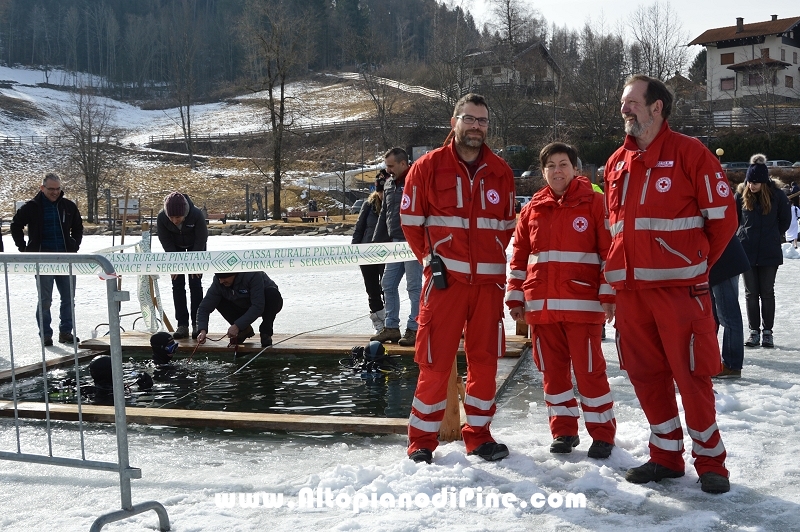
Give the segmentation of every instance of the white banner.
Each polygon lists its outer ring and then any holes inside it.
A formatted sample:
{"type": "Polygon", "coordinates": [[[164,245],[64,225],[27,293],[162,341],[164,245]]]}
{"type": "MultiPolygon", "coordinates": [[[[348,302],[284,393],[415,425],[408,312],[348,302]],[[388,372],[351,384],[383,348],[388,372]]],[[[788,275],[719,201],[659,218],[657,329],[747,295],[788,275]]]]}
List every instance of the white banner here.
{"type": "MultiPolygon", "coordinates": [[[[308,246],[220,251],[152,253],[102,253],[113,264],[117,274],[154,275],[253,271],[261,270],[269,274],[316,269],[351,267],[363,265],[417,260],[406,242],[364,244],[308,246]]],[[[70,265],[39,263],[39,273],[45,275],[66,275],[70,273],[70,265]]],[[[9,263],[8,274],[36,274],[36,263],[9,263]]],[[[76,275],[97,275],[101,273],[99,266],[91,264],[72,264],[72,273],[76,275]]],[[[0,274],[4,269],[4,265],[0,263],[0,274]]]]}

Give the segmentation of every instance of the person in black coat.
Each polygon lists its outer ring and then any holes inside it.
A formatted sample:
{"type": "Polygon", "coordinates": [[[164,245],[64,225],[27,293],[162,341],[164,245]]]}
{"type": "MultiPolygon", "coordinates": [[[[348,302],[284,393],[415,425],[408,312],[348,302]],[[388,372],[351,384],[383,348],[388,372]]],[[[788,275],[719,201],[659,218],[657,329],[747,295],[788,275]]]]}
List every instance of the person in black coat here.
{"type": "MultiPolygon", "coordinates": [[[[382,204],[384,186],[387,175],[384,169],[376,176],[375,185],[375,190],[362,206],[354,231],[351,244],[372,243],[382,204]]],[[[386,264],[379,264],[361,265],[360,267],[368,298],[371,319],[376,332],[379,333],[384,329],[385,312],[381,282],[384,270],[386,264]]]]}
{"type": "Polygon", "coordinates": [[[719,326],[723,327],[723,339],[721,351],[723,366],[722,371],[714,378],[740,378],[743,364],[744,352],[744,339],[742,315],[739,303],[739,275],[747,271],[751,268],[749,260],[738,238],[734,235],[718,260],[712,267],[709,273],[709,285],[711,289],[712,301],[715,319],[719,326]]]}
{"type": "MultiPolygon", "coordinates": [[[[159,241],[166,252],[206,251],[208,234],[205,217],[200,209],[195,206],[187,195],[175,191],[165,197],[163,210],[157,216],[157,229],[159,241]]],[[[198,333],[196,322],[197,310],[203,298],[202,283],[202,274],[189,274],[189,282],[191,313],[187,308],[185,278],[184,274],[171,274],[173,298],[176,315],[177,327],[173,337],[177,339],[188,338],[190,317],[192,325],[192,338],[196,338],[198,333]]]]}
{"type": "MultiPolygon", "coordinates": [[[[22,206],[14,215],[11,225],[11,233],[15,244],[20,252],[37,252],[76,253],[79,249],[83,234],[83,226],[81,216],[75,203],[65,198],[60,179],[56,174],[48,173],[44,178],[38,194],[22,206]],[[28,240],[26,244],[24,229],[27,225],[28,240]]],[[[59,329],[59,343],[71,344],[80,340],[73,335],[74,323],[73,307],[75,276],[65,275],[39,275],[38,289],[42,313],[41,320],[37,304],[36,317],[43,345],[53,346],[50,309],[54,282],[58,290],[60,298],[59,329]]]]}
{"type": "Polygon", "coordinates": [[[758,154],[751,156],[751,163],[747,171],[745,182],[740,185],[736,195],[739,223],[737,234],[752,268],[743,274],[745,288],[746,308],[750,335],[745,345],[749,347],[763,346],[769,348],[774,347],[773,330],[775,311],[774,285],[778,267],[783,263],[782,245],[785,233],[789,226],[791,213],[789,201],[785,193],[778,188],[770,178],[764,154],[758,154]]]}

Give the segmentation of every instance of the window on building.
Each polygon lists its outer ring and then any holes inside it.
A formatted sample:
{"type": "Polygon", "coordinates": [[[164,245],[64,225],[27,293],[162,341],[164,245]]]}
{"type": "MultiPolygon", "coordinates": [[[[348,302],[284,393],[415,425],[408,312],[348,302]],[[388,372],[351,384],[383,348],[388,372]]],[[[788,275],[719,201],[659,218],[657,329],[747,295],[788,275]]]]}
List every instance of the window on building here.
{"type": "Polygon", "coordinates": [[[483,69],[481,68],[474,68],[473,70],[473,74],[479,76],[483,74],[483,69]]]}
{"type": "Polygon", "coordinates": [[[492,73],[495,74],[500,74],[501,72],[501,67],[497,66],[496,67],[492,67],[492,73]]]}
{"type": "Polygon", "coordinates": [[[785,49],[782,49],[780,50],[781,54],[781,61],[785,61],[786,60],[785,55],[786,57],[785,49]]]}
{"type": "Polygon", "coordinates": [[[734,62],[734,53],[723,53],[720,57],[720,64],[722,65],[733,64],[734,62]]]}
{"type": "Polygon", "coordinates": [[[793,52],[793,63],[796,64],[798,63],[798,56],[797,52],[793,52]]]}
{"type": "Polygon", "coordinates": [[[747,84],[751,86],[756,85],[763,85],[764,81],[763,77],[761,73],[749,73],[747,76],[748,83],[747,84]]]}
{"type": "Polygon", "coordinates": [[[722,78],[720,81],[720,90],[725,91],[731,91],[735,89],[735,78],[732,77],[728,78],[722,78]]]}
{"type": "Polygon", "coordinates": [[[788,88],[793,88],[793,78],[794,77],[786,75],[788,76],[785,76],[785,87],[788,88]]]}
{"type": "Polygon", "coordinates": [[[764,48],[762,49],[761,50],[761,58],[764,59],[770,59],[769,48],[764,48]]]}

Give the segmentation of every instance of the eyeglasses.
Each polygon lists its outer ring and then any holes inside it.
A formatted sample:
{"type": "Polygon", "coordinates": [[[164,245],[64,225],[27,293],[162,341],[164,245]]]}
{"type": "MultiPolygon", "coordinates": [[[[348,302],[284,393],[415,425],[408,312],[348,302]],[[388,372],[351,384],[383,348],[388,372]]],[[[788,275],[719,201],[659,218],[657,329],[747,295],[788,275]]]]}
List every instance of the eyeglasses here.
{"type": "Polygon", "coordinates": [[[45,187],[46,190],[53,192],[57,192],[61,190],[61,187],[54,187],[56,188],[50,187],[45,187]]]}
{"type": "Polygon", "coordinates": [[[489,123],[489,119],[484,117],[478,118],[471,115],[458,115],[455,117],[461,120],[468,125],[472,125],[477,122],[481,127],[487,127],[489,123]]]}

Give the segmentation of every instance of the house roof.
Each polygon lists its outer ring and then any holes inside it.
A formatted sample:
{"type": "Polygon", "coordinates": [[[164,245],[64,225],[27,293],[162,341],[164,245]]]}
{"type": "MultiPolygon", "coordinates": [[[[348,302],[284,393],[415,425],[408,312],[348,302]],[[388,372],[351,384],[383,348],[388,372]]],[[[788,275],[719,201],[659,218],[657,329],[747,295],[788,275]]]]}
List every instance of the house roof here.
{"type": "Polygon", "coordinates": [[[747,24],[743,24],[743,31],[738,31],[738,25],[707,30],[693,41],[688,45],[701,45],[712,44],[720,42],[736,40],[771,35],[778,35],[790,31],[800,24],[800,17],[795,17],[791,18],[787,18],[747,24]]]}
{"type": "MultiPolygon", "coordinates": [[[[472,66],[494,66],[501,62],[501,58],[505,51],[502,45],[497,45],[487,50],[473,49],[467,51],[466,58],[471,61],[472,66]]],[[[541,55],[559,75],[561,73],[561,69],[552,57],[542,41],[531,41],[514,46],[513,57],[516,60],[533,50],[538,50],[541,55]]]]}
{"type": "Polygon", "coordinates": [[[726,67],[729,69],[736,71],[736,72],[764,68],[784,69],[791,66],[791,64],[771,58],[757,58],[726,67]]]}

